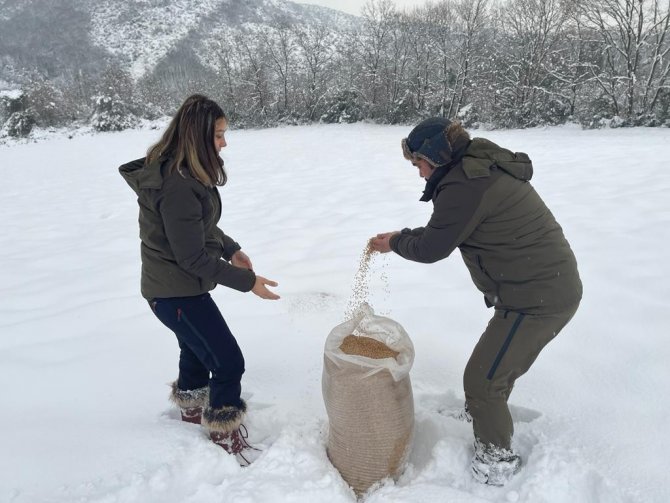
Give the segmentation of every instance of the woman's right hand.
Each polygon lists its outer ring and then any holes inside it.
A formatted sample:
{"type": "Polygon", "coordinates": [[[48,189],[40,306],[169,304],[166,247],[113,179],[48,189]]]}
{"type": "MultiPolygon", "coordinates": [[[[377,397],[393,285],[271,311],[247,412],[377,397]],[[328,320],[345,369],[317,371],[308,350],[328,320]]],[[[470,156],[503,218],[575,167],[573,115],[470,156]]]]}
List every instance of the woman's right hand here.
{"type": "Polygon", "coordinates": [[[276,282],[257,275],[255,283],[251,291],[256,295],[264,299],[272,300],[276,300],[280,298],[280,296],[269,290],[267,286],[277,287],[278,283],[276,282]]]}

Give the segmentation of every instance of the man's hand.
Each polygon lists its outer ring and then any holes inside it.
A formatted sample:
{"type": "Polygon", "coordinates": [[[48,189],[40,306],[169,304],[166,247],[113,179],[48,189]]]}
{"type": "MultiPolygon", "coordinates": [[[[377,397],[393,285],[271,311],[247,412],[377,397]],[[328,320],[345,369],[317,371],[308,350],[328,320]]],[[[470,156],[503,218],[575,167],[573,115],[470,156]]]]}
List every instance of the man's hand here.
{"type": "Polygon", "coordinates": [[[382,253],[387,253],[391,251],[390,242],[390,238],[395,235],[400,233],[399,231],[395,231],[391,232],[383,233],[378,234],[370,239],[370,247],[375,251],[382,253]]]}
{"type": "Polygon", "coordinates": [[[272,300],[276,300],[281,297],[268,289],[267,286],[277,287],[278,283],[260,276],[256,276],[255,284],[251,291],[256,295],[264,299],[272,300]]]}
{"type": "Polygon", "coordinates": [[[231,259],[231,264],[237,267],[246,269],[253,270],[253,267],[250,259],[245,253],[238,249],[233,255],[231,259]]]}

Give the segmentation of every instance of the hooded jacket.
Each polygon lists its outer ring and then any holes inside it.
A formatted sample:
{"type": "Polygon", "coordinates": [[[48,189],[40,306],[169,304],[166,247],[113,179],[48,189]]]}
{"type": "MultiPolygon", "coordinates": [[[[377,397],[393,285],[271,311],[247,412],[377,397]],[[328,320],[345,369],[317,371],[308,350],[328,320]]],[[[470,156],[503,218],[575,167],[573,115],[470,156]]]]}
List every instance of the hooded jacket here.
{"type": "Polygon", "coordinates": [[[443,177],[436,183],[432,195],[433,213],[426,227],[405,229],[391,238],[390,245],[394,252],[409,260],[426,263],[432,263],[447,257],[458,247],[476,287],[484,294],[487,306],[532,314],[546,314],[558,312],[579,302],[583,293],[575,257],[557,221],[529,182],[533,173],[532,163],[526,154],[511,152],[486,139],[474,138],[468,147],[462,160],[445,173],[434,173],[443,177]]]}
{"type": "Polygon", "coordinates": [[[144,158],[122,165],[119,169],[122,176],[137,195],[139,207],[139,219],[142,269],[141,280],[141,293],[145,299],[194,296],[208,292],[220,284],[244,292],[251,290],[255,282],[255,274],[249,270],[233,266],[228,262],[240,246],[216,226],[221,215],[221,201],[217,187],[209,188],[190,175],[189,170],[175,170],[172,174],[167,174],[167,163],[165,159],[146,165],[144,158]]]}

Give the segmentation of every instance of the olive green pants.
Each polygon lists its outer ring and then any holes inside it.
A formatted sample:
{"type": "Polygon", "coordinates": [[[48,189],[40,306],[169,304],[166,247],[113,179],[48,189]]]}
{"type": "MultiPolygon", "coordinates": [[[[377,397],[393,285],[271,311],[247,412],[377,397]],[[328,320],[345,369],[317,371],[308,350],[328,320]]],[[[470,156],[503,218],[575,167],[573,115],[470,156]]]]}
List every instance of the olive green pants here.
{"type": "Polygon", "coordinates": [[[534,315],[502,310],[497,310],[477,344],[466,366],[464,374],[464,388],[467,408],[473,419],[474,436],[486,446],[492,446],[505,449],[511,449],[511,440],[513,433],[513,424],[507,402],[517,378],[526,373],[544,347],[557,335],[573,316],[578,306],[576,305],[559,313],[548,315],[534,315]]]}

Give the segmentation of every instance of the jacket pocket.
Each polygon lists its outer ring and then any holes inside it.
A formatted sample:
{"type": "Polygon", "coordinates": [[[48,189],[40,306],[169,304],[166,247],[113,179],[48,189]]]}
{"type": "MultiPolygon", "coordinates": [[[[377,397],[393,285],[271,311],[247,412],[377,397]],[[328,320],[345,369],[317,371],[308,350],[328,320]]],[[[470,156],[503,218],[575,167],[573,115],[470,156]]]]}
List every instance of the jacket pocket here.
{"type": "Polygon", "coordinates": [[[500,295],[500,286],[498,282],[494,280],[487,269],[484,264],[481,256],[477,254],[476,259],[478,268],[483,278],[485,278],[488,286],[485,290],[486,290],[485,295],[492,305],[497,305],[502,303],[502,299],[500,295]]]}

